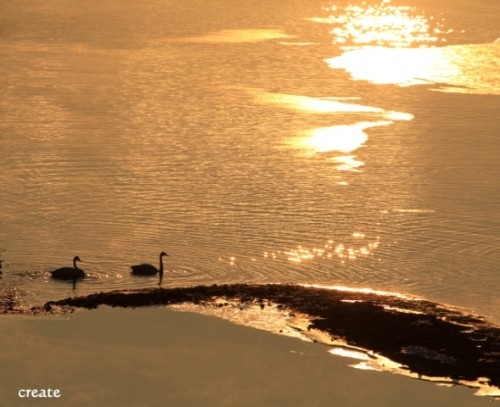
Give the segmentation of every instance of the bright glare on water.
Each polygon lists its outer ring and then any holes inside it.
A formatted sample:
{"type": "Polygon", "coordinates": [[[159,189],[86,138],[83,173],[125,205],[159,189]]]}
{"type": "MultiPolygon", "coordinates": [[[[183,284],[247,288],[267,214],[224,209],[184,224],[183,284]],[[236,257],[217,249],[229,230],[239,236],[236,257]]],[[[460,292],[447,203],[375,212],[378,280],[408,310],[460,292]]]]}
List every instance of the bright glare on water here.
{"type": "Polygon", "coordinates": [[[365,2],[275,1],[223,3],[161,0],[156,2],[67,3],[59,1],[27,3],[2,1],[0,40],[0,257],[3,261],[0,290],[15,288],[28,305],[70,295],[121,288],[155,287],[157,279],[131,277],[129,265],[145,262],[158,266],[158,253],[168,251],[163,286],[242,282],[287,282],[360,287],[409,293],[465,307],[500,320],[498,292],[500,255],[500,157],[498,4],[495,0],[461,1],[365,2]],[[89,276],[72,290],[71,284],[50,280],[49,270],[70,264],[76,254],[89,276]]]}

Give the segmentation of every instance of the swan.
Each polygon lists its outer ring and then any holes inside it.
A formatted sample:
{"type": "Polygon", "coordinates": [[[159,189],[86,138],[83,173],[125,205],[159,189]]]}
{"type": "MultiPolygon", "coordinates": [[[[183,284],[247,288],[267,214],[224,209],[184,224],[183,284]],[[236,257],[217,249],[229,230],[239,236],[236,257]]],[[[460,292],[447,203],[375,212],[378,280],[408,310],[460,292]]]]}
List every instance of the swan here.
{"type": "Polygon", "coordinates": [[[131,266],[132,272],[132,274],[141,275],[153,275],[157,273],[159,273],[160,279],[160,283],[161,283],[163,276],[163,272],[164,268],[163,263],[163,257],[165,256],[169,256],[166,252],[161,252],[159,256],[159,258],[160,266],[158,270],[154,265],[143,263],[145,264],[133,265],[131,266]]]}
{"type": "Polygon", "coordinates": [[[85,272],[81,269],[77,267],[76,262],[81,262],[80,258],[76,255],[73,259],[73,267],[64,267],[51,271],[52,278],[67,279],[76,279],[85,277],[85,272]]]}

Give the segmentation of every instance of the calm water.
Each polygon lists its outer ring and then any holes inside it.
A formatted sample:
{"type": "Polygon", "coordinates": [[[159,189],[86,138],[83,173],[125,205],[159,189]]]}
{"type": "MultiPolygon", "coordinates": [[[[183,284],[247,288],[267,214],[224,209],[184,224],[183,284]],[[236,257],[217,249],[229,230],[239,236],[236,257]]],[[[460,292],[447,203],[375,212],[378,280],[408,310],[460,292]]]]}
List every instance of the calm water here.
{"type": "Polygon", "coordinates": [[[500,321],[500,182],[500,75],[499,4],[497,0],[453,1],[410,0],[398,2],[324,1],[242,1],[158,0],[139,3],[132,1],[0,1],[0,257],[3,261],[0,289],[15,288],[28,305],[73,294],[70,284],[54,282],[47,275],[51,269],[69,264],[77,254],[90,277],[77,285],[76,294],[120,288],[155,286],[156,280],[132,278],[127,267],[140,261],[156,263],[159,251],[170,253],[164,284],[176,286],[230,282],[287,282],[362,286],[408,293],[468,308],[500,321]]]}

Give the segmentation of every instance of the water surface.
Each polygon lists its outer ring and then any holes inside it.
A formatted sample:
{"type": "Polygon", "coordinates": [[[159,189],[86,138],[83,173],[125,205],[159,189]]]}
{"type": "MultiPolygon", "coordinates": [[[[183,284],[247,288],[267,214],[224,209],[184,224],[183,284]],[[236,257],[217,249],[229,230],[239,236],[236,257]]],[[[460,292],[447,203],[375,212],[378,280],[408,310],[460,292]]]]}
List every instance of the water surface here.
{"type": "Polygon", "coordinates": [[[142,261],[156,263],[160,250],[170,253],[164,284],[174,286],[228,282],[288,282],[329,285],[336,284],[404,292],[464,307],[499,321],[500,187],[496,179],[500,170],[499,61],[498,3],[494,0],[460,1],[329,2],[325,1],[226,3],[190,1],[110,2],[103,3],[55,1],[26,2],[0,1],[0,152],[0,247],[3,264],[0,288],[15,289],[28,306],[55,298],[117,288],[154,286],[157,280],[132,278],[128,266],[142,261]],[[70,263],[74,255],[79,255],[89,276],[72,291],[71,284],[54,282],[48,276],[50,270],[70,263]]]}

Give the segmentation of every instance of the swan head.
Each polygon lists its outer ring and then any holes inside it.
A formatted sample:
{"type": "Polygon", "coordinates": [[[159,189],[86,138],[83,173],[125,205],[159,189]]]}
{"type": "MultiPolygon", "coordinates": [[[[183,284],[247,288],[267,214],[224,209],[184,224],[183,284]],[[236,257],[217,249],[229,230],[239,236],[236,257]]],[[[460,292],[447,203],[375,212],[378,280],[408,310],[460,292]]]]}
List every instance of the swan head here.
{"type": "Polygon", "coordinates": [[[166,256],[170,256],[165,252],[161,252],[160,255],[160,257],[166,256]]]}
{"type": "Polygon", "coordinates": [[[80,256],[75,256],[73,260],[73,262],[78,262],[76,261],[81,262],[82,262],[79,257],[80,256]]]}

